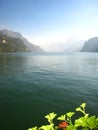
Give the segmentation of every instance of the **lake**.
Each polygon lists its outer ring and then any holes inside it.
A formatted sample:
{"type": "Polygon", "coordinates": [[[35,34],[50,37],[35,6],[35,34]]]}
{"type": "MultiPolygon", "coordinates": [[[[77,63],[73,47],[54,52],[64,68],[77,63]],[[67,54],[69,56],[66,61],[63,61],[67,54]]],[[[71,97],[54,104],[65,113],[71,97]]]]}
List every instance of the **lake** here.
{"type": "Polygon", "coordinates": [[[98,53],[72,53],[66,54],[50,53],[42,54],[22,53],[7,53],[3,54],[0,54],[0,130],[27,130],[27,128],[37,125],[42,125],[45,121],[44,116],[50,112],[55,112],[60,115],[70,111],[74,111],[76,107],[80,105],[82,102],[86,102],[87,106],[86,110],[92,114],[98,116],[98,53]]]}

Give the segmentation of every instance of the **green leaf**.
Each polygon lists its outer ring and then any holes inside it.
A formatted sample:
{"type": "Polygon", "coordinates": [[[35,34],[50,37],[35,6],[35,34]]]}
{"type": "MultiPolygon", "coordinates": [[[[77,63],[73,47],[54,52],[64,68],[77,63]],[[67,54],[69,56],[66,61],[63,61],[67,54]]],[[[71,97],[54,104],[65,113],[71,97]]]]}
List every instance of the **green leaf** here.
{"type": "Polygon", "coordinates": [[[66,120],[66,115],[61,115],[61,116],[56,119],[60,120],[66,120]]]}
{"type": "Polygon", "coordinates": [[[80,118],[75,120],[75,127],[80,127],[78,126],[84,127],[88,127],[87,118],[88,120],[88,115],[87,113],[84,117],[80,117],[80,118]]]}
{"type": "Polygon", "coordinates": [[[76,113],[73,112],[70,112],[66,113],[66,115],[70,118],[76,113]]]}
{"type": "Polygon", "coordinates": [[[98,127],[98,118],[96,118],[96,124],[98,127]]]}
{"type": "Polygon", "coordinates": [[[96,117],[94,116],[92,116],[88,118],[87,121],[88,124],[90,129],[96,128],[96,117]]]}
{"type": "Polygon", "coordinates": [[[84,117],[77,119],[75,121],[75,127],[78,127],[82,125],[83,123],[83,119],[82,118],[84,117]]]}
{"type": "Polygon", "coordinates": [[[77,106],[76,111],[80,111],[81,112],[82,111],[80,107],[78,107],[77,106]]]}
{"type": "Polygon", "coordinates": [[[51,130],[54,124],[50,124],[52,125],[44,125],[41,127],[39,127],[43,130],[51,130]]]}
{"type": "Polygon", "coordinates": [[[35,127],[30,128],[27,130],[37,130],[37,129],[36,125],[35,127]]]}
{"type": "Polygon", "coordinates": [[[77,130],[75,127],[70,125],[71,126],[67,126],[66,130],[77,130]]]}
{"type": "Polygon", "coordinates": [[[50,113],[44,117],[47,118],[48,122],[51,123],[53,122],[53,120],[57,114],[56,115],[53,111],[52,113],[50,113]]]}
{"type": "Polygon", "coordinates": [[[86,103],[82,103],[80,106],[84,109],[86,107],[86,103]]]}
{"type": "Polygon", "coordinates": [[[86,103],[82,103],[79,108],[78,106],[76,109],[76,111],[79,111],[82,112],[85,116],[86,112],[85,111],[86,103]]]}
{"type": "Polygon", "coordinates": [[[82,130],[89,130],[89,128],[82,128],[82,130]]]}

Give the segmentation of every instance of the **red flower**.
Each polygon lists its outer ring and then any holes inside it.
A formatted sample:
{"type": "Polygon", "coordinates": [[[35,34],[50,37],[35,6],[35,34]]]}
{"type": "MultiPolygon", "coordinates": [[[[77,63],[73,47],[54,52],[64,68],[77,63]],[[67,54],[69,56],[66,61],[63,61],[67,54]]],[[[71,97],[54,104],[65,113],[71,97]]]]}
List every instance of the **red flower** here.
{"type": "Polygon", "coordinates": [[[64,121],[59,124],[59,128],[66,128],[66,126],[68,126],[67,122],[65,121],[64,121]]]}

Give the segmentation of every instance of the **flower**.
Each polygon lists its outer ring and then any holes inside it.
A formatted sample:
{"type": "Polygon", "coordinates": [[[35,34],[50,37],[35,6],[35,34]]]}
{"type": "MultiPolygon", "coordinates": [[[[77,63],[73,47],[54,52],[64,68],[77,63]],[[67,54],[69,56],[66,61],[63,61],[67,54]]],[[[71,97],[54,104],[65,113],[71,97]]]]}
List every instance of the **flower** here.
{"type": "Polygon", "coordinates": [[[64,121],[59,124],[59,128],[66,128],[66,126],[68,126],[67,122],[65,121],[64,121]]]}

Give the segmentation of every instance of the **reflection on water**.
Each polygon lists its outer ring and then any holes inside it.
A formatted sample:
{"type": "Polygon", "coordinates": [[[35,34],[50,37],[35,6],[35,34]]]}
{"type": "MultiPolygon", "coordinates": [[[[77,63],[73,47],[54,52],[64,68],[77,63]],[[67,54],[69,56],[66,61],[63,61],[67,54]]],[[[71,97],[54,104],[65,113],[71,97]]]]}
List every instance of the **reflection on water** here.
{"type": "Polygon", "coordinates": [[[6,54],[2,54],[4,55],[0,56],[0,68],[4,67],[5,65],[6,67],[6,54]]]}

